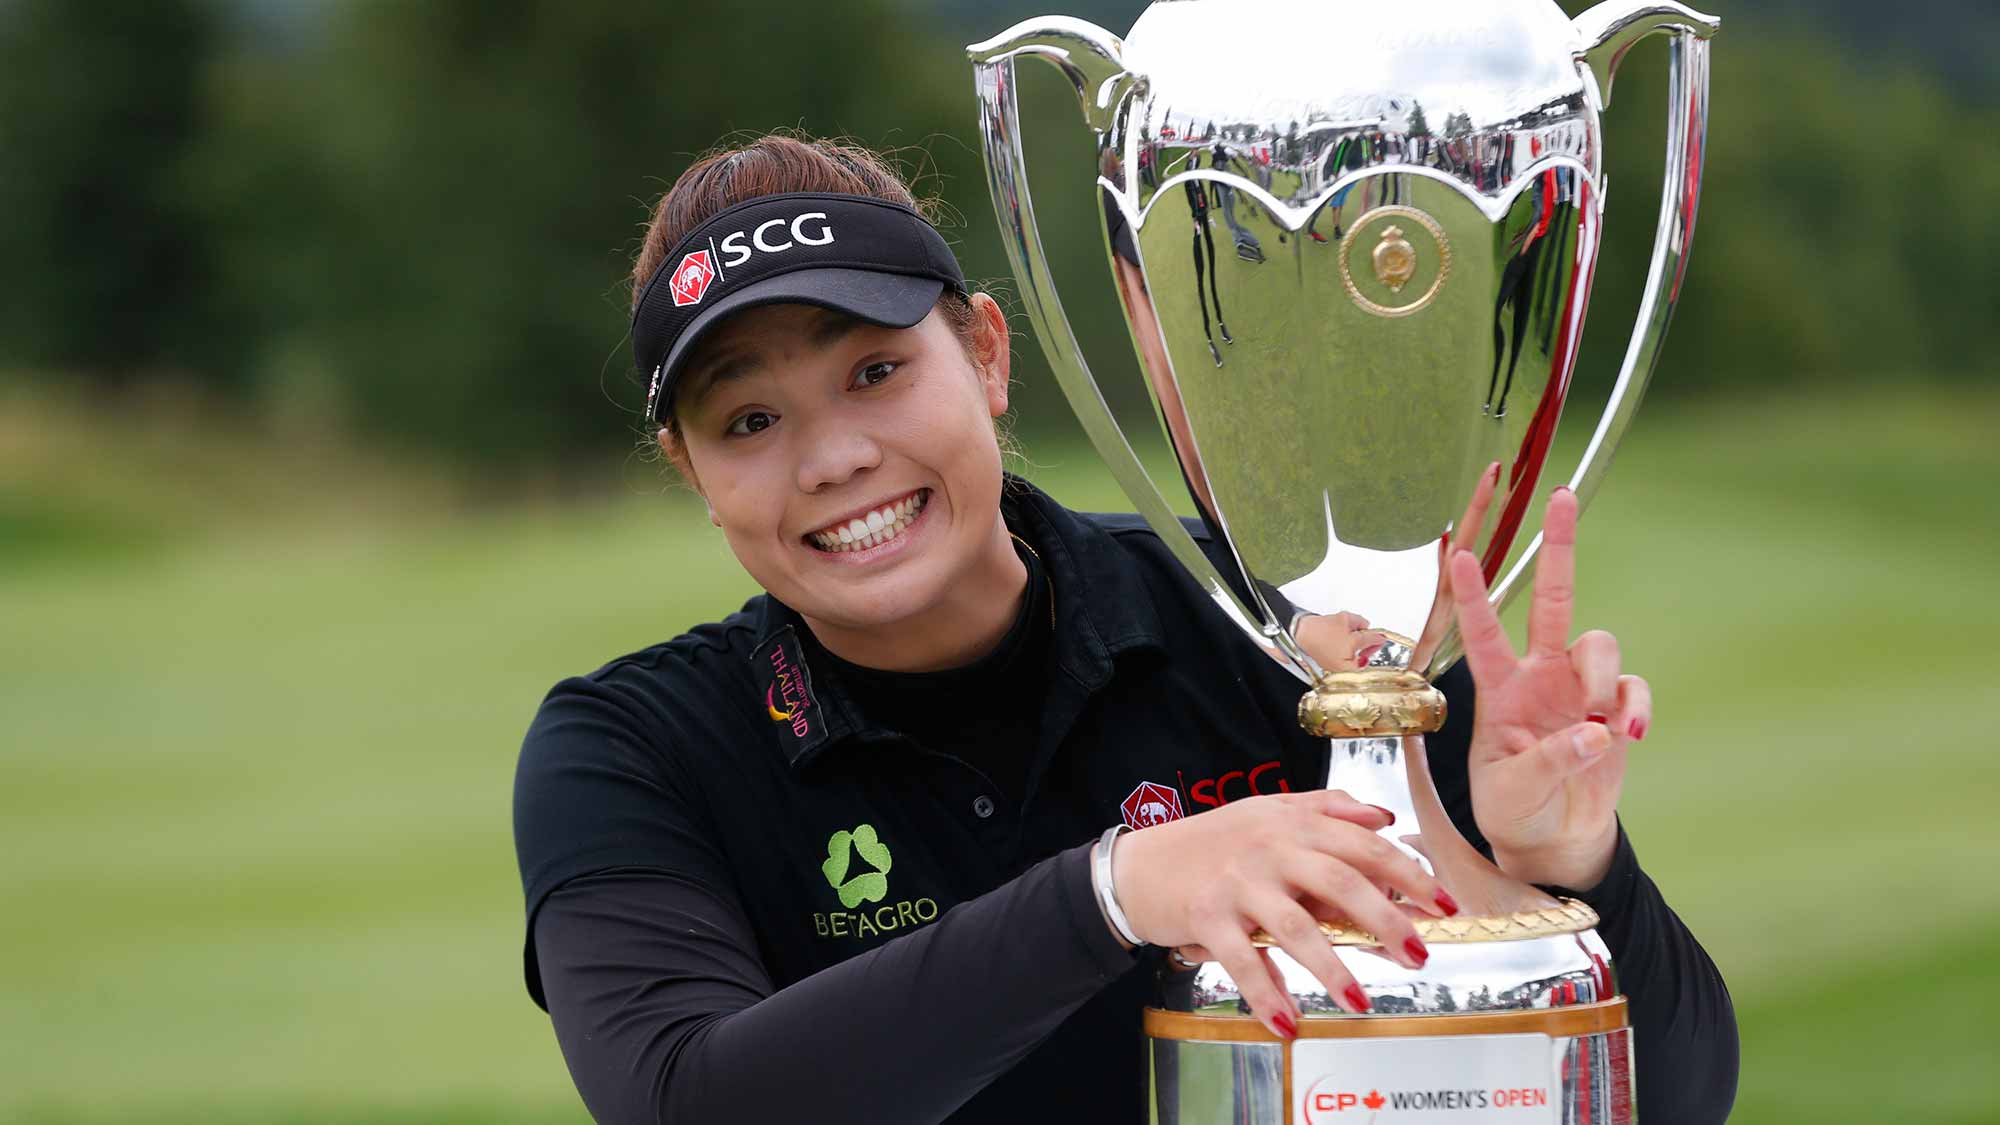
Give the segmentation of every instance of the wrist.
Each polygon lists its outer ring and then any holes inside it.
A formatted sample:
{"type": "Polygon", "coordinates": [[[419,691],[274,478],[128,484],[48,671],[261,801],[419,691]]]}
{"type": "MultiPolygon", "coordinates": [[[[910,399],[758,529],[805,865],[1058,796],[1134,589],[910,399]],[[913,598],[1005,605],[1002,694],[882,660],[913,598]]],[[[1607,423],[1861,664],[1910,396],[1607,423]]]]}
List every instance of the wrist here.
{"type": "Polygon", "coordinates": [[[1556,887],[1582,892],[1598,886],[1608,874],[1616,852],[1618,833],[1615,821],[1582,843],[1568,843],[1553,847],[1514,849],[1496,843],[1493,848],[1494,862],[1507,874],[1530,884],[1556,887]]]}
{"type": "Polygon", "coordinates": [[[1092,847],[1090,861],[1094,896],[1105,925],[1122,946],[1129,950],[1145,944],[1133,930],[1121,907],[1117,892],[1115,864],[1120,857],[1119,838],[1131,832],[1125,825],[1118,825],[1106,831],[1092,847]]]}

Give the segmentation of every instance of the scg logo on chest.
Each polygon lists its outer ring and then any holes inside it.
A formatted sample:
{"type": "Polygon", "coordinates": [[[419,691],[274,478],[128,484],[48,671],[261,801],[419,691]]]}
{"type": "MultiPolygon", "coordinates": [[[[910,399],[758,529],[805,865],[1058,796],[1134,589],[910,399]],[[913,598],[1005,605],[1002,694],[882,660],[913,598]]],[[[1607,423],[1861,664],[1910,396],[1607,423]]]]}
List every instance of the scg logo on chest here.
{"type": "Polygon", "coordinates": [[[1256,765],[1248,770],[1229,770],[1214,778],[1201,778],[1189,783],[1184,774],[1177,772],[1177,776],[1195,804],[1207,807],[1218,807],[1243,797],[1292,792],[1289,782],[1282,776],[1280,760],[1273,759],[1256,765]]]}

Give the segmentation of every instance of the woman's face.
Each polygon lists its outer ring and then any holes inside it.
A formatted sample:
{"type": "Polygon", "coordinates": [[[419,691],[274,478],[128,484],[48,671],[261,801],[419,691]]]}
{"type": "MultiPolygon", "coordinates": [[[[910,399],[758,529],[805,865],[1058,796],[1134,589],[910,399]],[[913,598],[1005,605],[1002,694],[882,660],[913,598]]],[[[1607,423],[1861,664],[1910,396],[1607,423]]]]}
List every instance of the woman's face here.
{"type": "Polygon", "coordinates": [[[780,305],[744,310],[711,334],[683,373],[675,410],[687,467],[739,561],[763,588],[808,618],[848,630],[886,627],[939,606],[958,581],[976,573],[994,546],[1002,468],[992,421],[1007,410],[1005,333],[989,329],[998,307],[982,293],[974,299],[988,333],[996,336],[992,362],[976,366],[937,311],[910,329],[881,328],[812,306],[780,305]]]}

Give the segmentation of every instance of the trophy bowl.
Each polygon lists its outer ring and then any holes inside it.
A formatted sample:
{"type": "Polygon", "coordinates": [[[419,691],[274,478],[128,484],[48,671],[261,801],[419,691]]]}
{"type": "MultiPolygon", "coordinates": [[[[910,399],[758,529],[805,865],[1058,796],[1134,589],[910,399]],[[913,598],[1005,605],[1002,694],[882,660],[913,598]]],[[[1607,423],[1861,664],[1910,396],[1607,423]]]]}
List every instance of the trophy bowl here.
{"type": "Polygon", "coordinates": [[[1510,879],[1459,836],[1432,788],[1420,737],[1443,723],[1444,701],[1430,683],[1460,655],[1443,579],[1450,548],[1474,550],[1498,604],[1524,585],[1539,545],[1543,471],[1571,385],[1605,217],[1602,117],[1620,61],[1641,38],[1665,33],[1671,59],[1665,179],[1650,268],[1624,361],[1569,485],[1587,505],[1632,417],[1657,360],[1684,274],[1698,198],[1707,109],[1708,42],[1719,22],[1671,1],[1609,0],[1570,20],[1549,0],[1416,0],[1388,7],[1349,0],[1156,0],[1123,38],[1075,18],[1044,16],[971,47],[989,185],[1024,308],[1078,419],[1134,506],[1227,615],[1310,686],[1299,708],[1306,729],[1332,739],[1327,782],[1420,827],[1421,848],[1383,833],[1438,874],[1467,913],[1417,923],[1433,958],[1416,972],[1366,952],[1375,939],[1334,919],[1321,927],[1374,1003],[1370,1015],[1349,1016],[1290,958],[1271,950],[1306,1018],[1295,1043],[1281,1044],[1247,1014],[1232,980],[1214,963],[1170,976],[1144,1023],[1153,1048],[1153,1117],[1159,1121],[1331,1122],[1364,1110],[1380,1121],[1631,1121],[1633,1068],[1622,998],[1590,910],[1510,879]],[[1205,553],[1136,456],[1089,369],[1055,291],[1028,189],[1015,87],[1017,58],[1046,61],[1070,81],[1097,142],[1091,176],[1111,270],[1151,402],[1195,510],[1220,549],[1205,553]],[[1300,622],[1337,611],[1359,614],[1392,637],[1360,668],[1327,666],[1300,644],[1300,622]]]}

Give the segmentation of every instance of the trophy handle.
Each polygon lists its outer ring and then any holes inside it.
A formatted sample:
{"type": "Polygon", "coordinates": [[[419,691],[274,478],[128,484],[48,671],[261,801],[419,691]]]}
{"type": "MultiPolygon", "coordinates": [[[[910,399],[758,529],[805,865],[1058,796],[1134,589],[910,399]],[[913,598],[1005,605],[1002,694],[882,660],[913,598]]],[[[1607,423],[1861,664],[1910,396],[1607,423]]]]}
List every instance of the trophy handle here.
{"type": "MultiPolygon", "coordinates": [[[[1661,205],[1649,272],[1626,353],[1604,412],[1568,485],[1586,505],[1605,476],[1617,441],[1627,428],[1656,366],[1686,270],[1699,200],[1709,103],[1709,41],[1720,28],[1720,20],[1667,0],[1608,0],[1585,11],[1572,22],[1582,45],[1575,54],[1588,83],[1596,85],[1600,107],[1608,107],[1615,73],[1634,44],[1660,31],[1671,35],[1666,157],[1661,205]]],[[[1493,593],[1497,605],[1505,602],[1532,567],[1542,541],[1539,533],[1493,593]]]]}
{"type": "Polygon", "coordinates": [[[1130,446],[1090,370],[1058,296],[1034,214],[1019,127],[1014,61],[1018,57],[1038,58],[1058,68],[1077,90],[1086,123],[1101,139],[1111,131],[1125,98],[1141,80],[1124,68],[1122,39],[1093,24],[1069,17],[1050,16],[1021,22],[997,37],[966,48],[975,66],[975,88],[980,104],[981,145],[989,187],[1021,301],[1059,384],[1090,440],[1129,500],[1179,561],[1242,629],[1283,653],[1294,672],[1308,682],[1318,667],[1276,622],[1247,608],[1185,528],[1130,446]]]}

